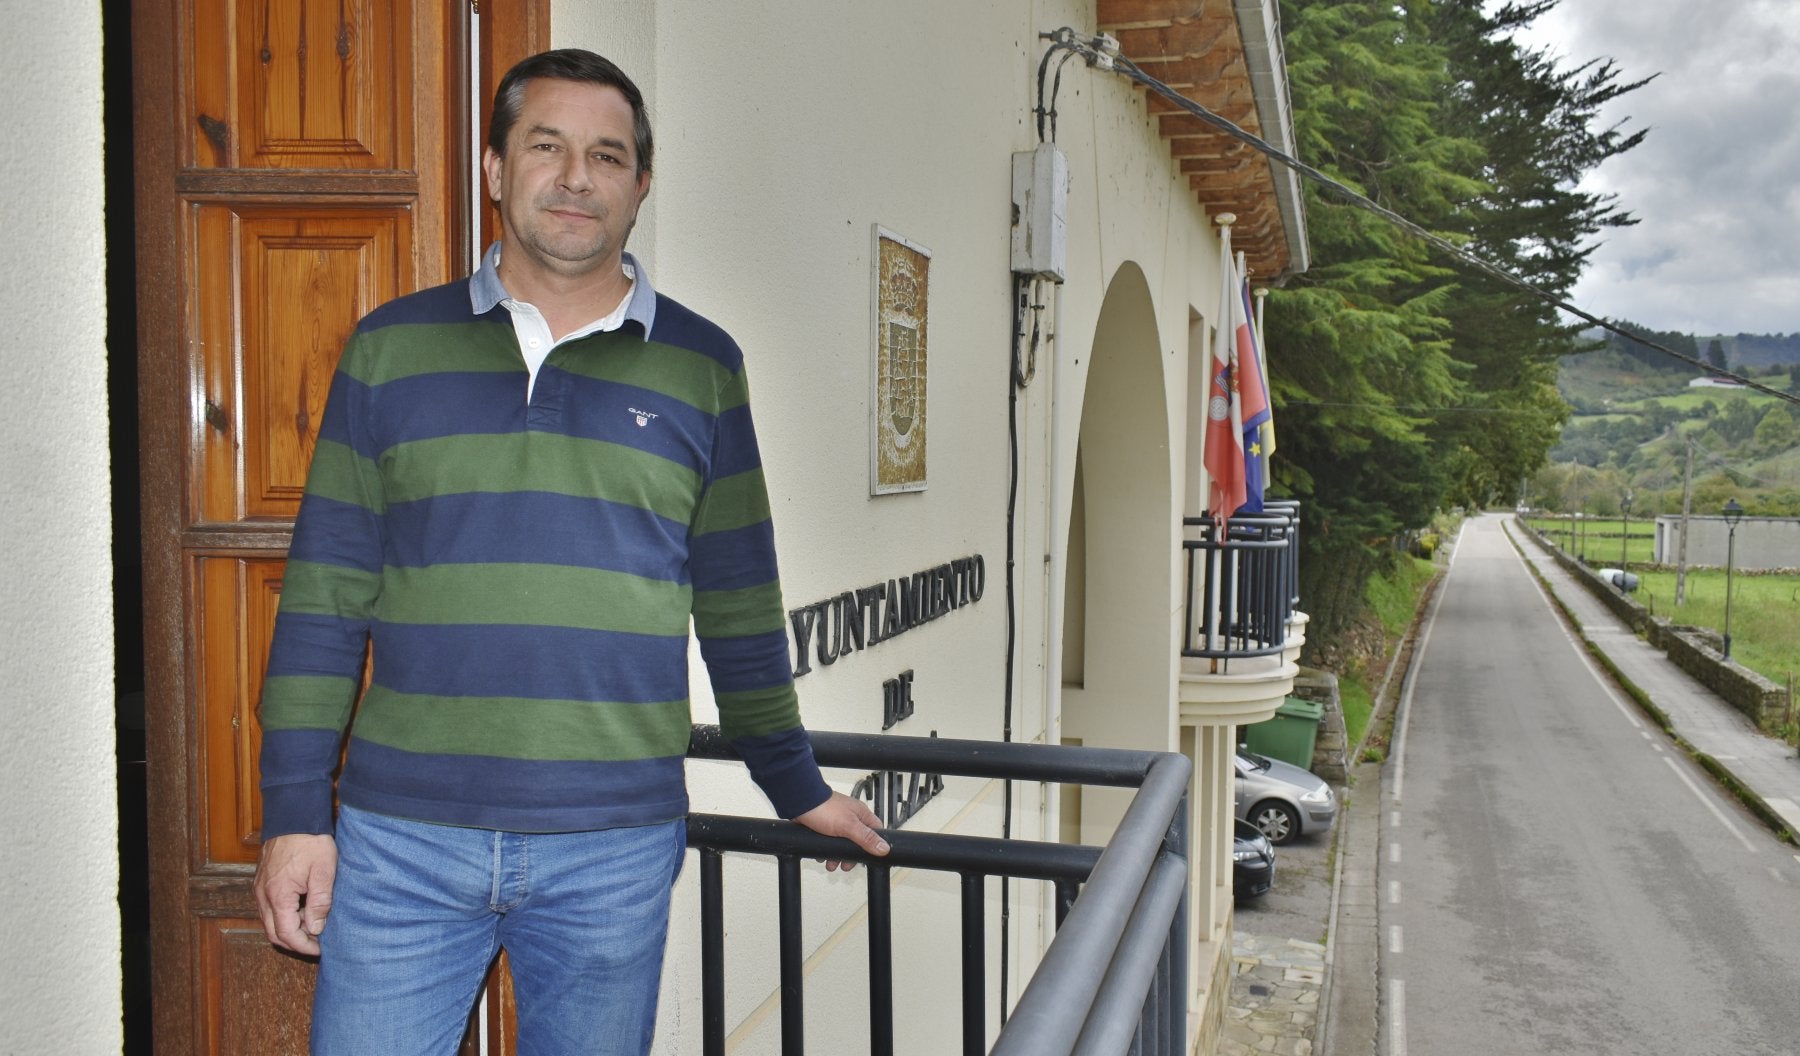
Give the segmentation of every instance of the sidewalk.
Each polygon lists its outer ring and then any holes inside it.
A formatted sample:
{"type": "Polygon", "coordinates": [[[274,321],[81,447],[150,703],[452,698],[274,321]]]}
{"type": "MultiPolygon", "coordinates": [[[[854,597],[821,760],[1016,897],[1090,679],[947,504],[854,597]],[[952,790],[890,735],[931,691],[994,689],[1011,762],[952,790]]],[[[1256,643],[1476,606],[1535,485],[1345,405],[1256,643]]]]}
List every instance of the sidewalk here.
{"type": "Polygon", "coordinates": [[[1800,763],[1793,750],[1774,738],[1759,733],[1748,719],[1674,664],[1664,653],[1643,641],[1542,549],[1542,545],[1508,521],[1504,525],[1508,534],[1580,625],[1581,635],[1599,649],[1669,720],[1672,734],[1693,751],[1711,759],[1726,774],[1791,832],[1800,833],[1800,763]]]}
{"type": "MultiPolygon", "coordinates": [[[[1757,732],[1750,721],[1673,663],[1665,654],[1641,639],[1549,556],[1528,533],[1518,531],[1509,520],[1503,528],[1561,603],[1575,616],[1582,634],[1669,719],[1672,734],[1690,750],[1704,757],[1794,833],[1800,833],[1800,759],[1780,741],[1757,732]]],[[[1379,935],[1376,874],[1380,850],[1380,802],[1384,775],[1377,764],[1361,763],[1354,767],[1338,839],[1338,875],[1334,883],[1315,1051],[1320,1056],[1369,1056],[1378,1051],[1379,935]]]]}

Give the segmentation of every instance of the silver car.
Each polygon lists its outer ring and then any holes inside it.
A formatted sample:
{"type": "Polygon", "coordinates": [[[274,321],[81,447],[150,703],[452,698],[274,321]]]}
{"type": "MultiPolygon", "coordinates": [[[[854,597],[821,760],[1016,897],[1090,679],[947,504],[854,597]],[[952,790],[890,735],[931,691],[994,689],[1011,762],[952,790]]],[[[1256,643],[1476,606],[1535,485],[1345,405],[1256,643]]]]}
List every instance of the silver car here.
{"type": "Polygon", "coordinates": [[[1235,814],[1263,832],[1273,845],[1286,844],[1301,833],[1327,833],[1336,819],[1337,805],[1333,790],[1325,781],[1305,769],[1238,747],[1235,758],[1235,814]]]}

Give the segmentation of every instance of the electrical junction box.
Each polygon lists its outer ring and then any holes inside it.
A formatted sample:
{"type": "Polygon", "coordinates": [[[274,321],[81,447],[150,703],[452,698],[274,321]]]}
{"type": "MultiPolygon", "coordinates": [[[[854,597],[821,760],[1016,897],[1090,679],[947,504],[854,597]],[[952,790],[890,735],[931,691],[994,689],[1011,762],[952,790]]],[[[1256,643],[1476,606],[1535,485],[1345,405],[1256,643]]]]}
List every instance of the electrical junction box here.
{"type": "Polygon", "coordinates": [[[1068,165],[1066,155],[1052,144],[1046,143],[1029,152],[1017,152],[1012,155],[1012,200],[1014,208],[1011,248],[1011,270],[1016,274],[1049,279],[1060,284],[1065,278],[1067,242],[1068,165]]]}

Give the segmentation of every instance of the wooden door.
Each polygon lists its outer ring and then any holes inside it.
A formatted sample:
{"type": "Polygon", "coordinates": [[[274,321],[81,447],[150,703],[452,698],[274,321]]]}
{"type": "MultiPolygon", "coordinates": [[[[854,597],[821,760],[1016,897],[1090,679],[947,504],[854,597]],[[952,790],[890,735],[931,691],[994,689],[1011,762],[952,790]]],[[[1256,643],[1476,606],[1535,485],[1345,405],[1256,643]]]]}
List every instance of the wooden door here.
{"type": "MultiPolygon", "coordinates": [[[[547,43],[547,0],[135,0],[132,9],[138,239],[139,349],[152,915],[152,991],[156,1051],[231,1055],[305,1053],[314,964],[273,950],[261,933],[250,885],[259,845],[256,703],[292,525],[338,352],[358,317],[393,296],[464,275],[485,220],[474,181],[471,100],[489,98],[498,72],[547,43]]],[[[496,1004],[494,1041],[508,1017],[496,1004]]]]}

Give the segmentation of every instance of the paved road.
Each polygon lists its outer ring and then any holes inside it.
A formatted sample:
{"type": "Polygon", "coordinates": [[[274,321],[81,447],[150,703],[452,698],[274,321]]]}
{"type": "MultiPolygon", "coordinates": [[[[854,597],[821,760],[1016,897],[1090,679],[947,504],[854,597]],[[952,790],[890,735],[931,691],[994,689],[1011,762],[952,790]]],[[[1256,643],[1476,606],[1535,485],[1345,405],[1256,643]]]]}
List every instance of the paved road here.
{"type": "Polygon", "coordinates": [[[1398,713],[1394,757],[1384,771],[1379,878],[1381,1050],[1387,1056],[1535,1056],[1539,1054],[1730,1056],[1800,1053],[1800,860],[1730,800],[1603,678],[1561,624],[1492,515],[1468,521],[1423,634],[1412,683],[1398,713]]]}

